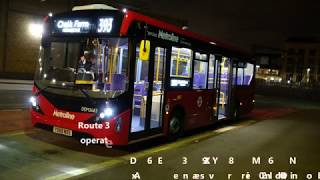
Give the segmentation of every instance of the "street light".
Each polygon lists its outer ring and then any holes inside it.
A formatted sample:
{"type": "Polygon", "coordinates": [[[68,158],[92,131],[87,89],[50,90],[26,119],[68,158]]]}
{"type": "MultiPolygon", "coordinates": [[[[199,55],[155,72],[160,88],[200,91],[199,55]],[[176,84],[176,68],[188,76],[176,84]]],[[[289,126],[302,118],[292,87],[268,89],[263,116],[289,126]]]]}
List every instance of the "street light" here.
{"type": "Polygon", "coordinates": [[[307,84],[309,84],[310,78],[310,70],[312,69],[308,68],[307,69],[307,84]]]}
{"type": "Polygon", "coordinates": [[[43,25],[39,23],[30,23],[28,28],[29,30],[29,32],[31,36],[36,38],[40,38],[42,37],[43,29],[43,25]]]}

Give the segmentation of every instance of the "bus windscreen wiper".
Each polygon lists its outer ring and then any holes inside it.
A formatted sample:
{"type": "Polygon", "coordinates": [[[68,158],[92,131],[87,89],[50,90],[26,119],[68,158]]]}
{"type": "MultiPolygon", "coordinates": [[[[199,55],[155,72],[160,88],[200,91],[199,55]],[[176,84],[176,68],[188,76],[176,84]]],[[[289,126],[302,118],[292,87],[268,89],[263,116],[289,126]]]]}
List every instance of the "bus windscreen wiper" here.
{"type": "Polygon", "coordinates": [[[33,96],[37,97],[38,96],[45,90],[50,87],[48,86],[45,87],[41,89],[39,87],[38,90],[39,88],[38,92],[36,92],[33,96]]]}
{"type": "Polygon", "coordinates": [[[91,97],[84,89],[80,88],[75,85],[74,88],[78,90],[83,94],[93,107],[96,107],[96,103],[95,102],[91,97]]]}

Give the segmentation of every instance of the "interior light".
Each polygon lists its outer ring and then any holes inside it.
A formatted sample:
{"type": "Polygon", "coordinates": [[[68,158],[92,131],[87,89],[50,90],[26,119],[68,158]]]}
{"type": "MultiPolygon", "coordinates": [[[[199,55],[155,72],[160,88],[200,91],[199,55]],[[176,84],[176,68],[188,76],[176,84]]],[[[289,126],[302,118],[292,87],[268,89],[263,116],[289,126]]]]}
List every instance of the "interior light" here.
{"type": "Polygon", "coordinates": [[[127,13],[127,9],[125,8],[123,8],[122,11],[123,13],[127,13]]]}
{"type": "Polygon", "coordinates": [[[216,45],[216,43],[211,41],[210,44],[215,45],[216,45]]]}
{"type": "Polygon", "coordinates": [[[50,11],[48,14],[49,17],[52,17],[53,15],[52,11],[51,13],[50,11]]]}

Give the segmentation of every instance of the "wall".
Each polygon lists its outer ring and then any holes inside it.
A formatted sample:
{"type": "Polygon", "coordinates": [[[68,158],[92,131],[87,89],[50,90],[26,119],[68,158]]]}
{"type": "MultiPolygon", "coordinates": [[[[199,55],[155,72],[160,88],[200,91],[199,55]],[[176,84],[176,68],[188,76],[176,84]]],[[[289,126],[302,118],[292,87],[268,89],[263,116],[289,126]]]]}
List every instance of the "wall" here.
{"type": "Polygon", "coordinates": [[[7,18],[7,8],[8,0],[4,0],[0,1],[1,4],[0,8],[0,72],[2,72],[4,67],[5,49],[6,28],[7,18]]]}
{"type": "Polygon", "coordinates": [[[40,38],[36,38],[30,35],[29,26],[32,23],[41,23],[43,18],[50,12],[56,13],[69,10],[72,6],[72,0],[1,0],[0,23],[0,78],[32,79],[35,70],[36,62],[38,59],[38,54],[40,43],[40,38]]]}
{"type": "Polygon", "coordinates": [[[303,88],[285,87],[274,85],[276,86],[267,86],[257,83],[256,88],[256,94],[261,95],[267,96],[278,97],[282,98],[283,97],[295,99],[298,101],[301,100],[305,100],[319,102],[320,100],[320,88],[303,88]]]}

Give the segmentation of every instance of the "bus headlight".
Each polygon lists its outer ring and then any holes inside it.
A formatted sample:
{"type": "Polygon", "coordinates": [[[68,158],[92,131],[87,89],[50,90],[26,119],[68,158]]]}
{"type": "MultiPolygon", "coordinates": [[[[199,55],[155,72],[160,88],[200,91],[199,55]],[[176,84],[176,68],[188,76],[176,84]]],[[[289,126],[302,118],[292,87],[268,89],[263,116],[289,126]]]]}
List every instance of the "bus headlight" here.
{"type": "Polygon", "coordinates": [[[37,105],[37,101],[36,97],[32,96],[31,96],[29,100],[32,106],[32,107],[36,107],[37,105]]]}
{"type": "Polygon", "coordinates": [[[32,109],[39,113],[44,114],[41,109],[39,105],[39,103],[36,96],[31,96],[29,100],[30,104],[31,102],[32,109]]]}
{"type": "Polygon", "coordinates": [[[104,111],[99,114],[99,116],[102,120],[103,119],[106,117],[108,118],[112,116],[113,114],[113,109],[109,107],[108,107],[104,109],[104,111]]]}

